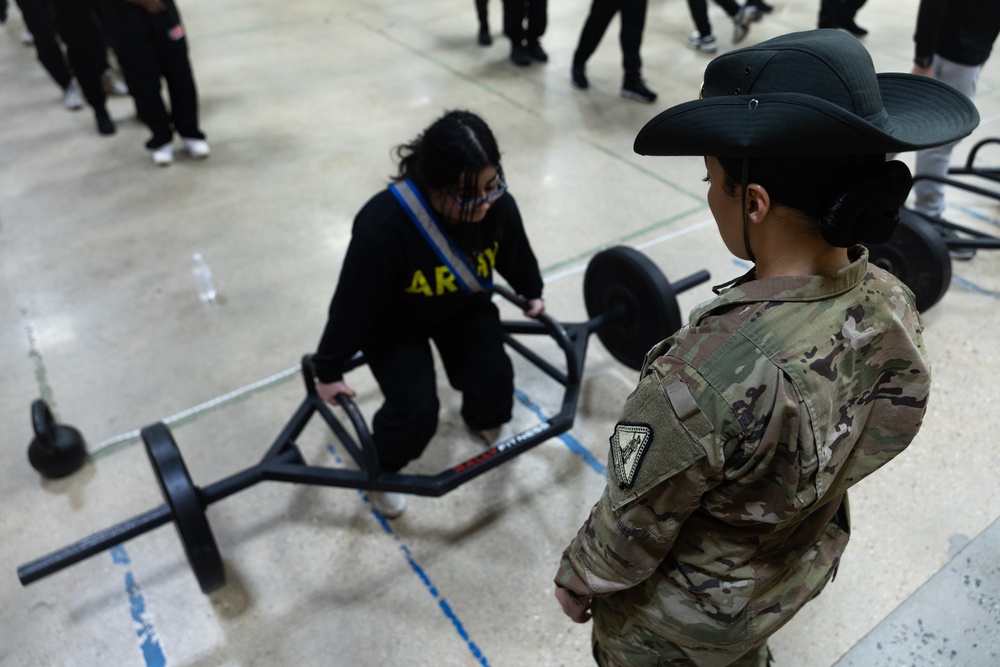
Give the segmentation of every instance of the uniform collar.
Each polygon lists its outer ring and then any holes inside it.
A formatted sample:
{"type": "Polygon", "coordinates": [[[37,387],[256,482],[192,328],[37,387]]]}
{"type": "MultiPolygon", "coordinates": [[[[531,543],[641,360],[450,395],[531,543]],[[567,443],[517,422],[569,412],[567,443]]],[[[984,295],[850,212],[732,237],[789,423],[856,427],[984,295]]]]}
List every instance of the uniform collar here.
{"type": "Polygon", "coordinates": [[[716,311],[730,309],[733,305],[766,302],[807,302],[824,300],[847,292],[860,283],[868,271],[868,250],[859,244],[849,249],[850,265],[832,274],[821,276],[790,276],[761,279],[756,279],[754,269],[731,283],[731,287],[725,287],[719,297],[696,307],[691,315],[691,324],[697,324],[702,319],[716,311]]]}

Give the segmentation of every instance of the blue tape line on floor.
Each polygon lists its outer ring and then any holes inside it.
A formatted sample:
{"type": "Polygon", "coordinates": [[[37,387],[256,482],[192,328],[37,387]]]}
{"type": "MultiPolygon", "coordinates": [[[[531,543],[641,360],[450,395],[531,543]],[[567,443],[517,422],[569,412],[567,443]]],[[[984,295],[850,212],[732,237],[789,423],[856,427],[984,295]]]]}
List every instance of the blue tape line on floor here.
{"type": "Polygon", "coordinates": [[[980,220],[989,222],[995,225],[1000,225],[1000,221],[992,216],[985,214],[974,209],[962,206],[956,206],[955,209],[961,212],[976,218],[980,220]]]}
{"type": "MultiPolygon", "coordinates": [[[[136,631],[142,653],[147,667],[165,667],[166,661],[157,633],[146,611],[145,600],[131,570],[126,570],[125,579],[126,590],[128,594],[132,617],[136,625],[136,631]]],[[[123,546],[119,545],[112,548],[110,552],[113,560],[116,564],[129,565],[131,561],[123,546]]]]}
{"type": "Polygon", "coordinates": [[[996,299],[1000,300],[1000,294],[986,289],[966,279],[953,275],[952,276],[952,281],[965,287],[977,293],[996,299]]]}
{"type": "MultiPolygon", "coordinates": [[[[575,454],[581,457],[594,471],[603,476],[606,474],[606,466],[602,463],[588,450],[578,441],[567,432],[558,436],[561,441],[575,454]]],[[[521,390],[515,389],[515,397],[538,417],[543,420],[549,417],[542,408],[535,403],[525,394],[521,390]]]]}
{"type": "MultiPolygon", "coordinates": [[[[424,570],[413,557],[409,549],[394,532],[388,521],[378,512],[372,508],[372,513],[380,523],[383,529],[397,541],[410,567],[421,580],[431,595],[437,602],[445,616],[451,622],[461,639],[465,642],[473,656],[485,667],[489,667],[489,662],[477,645],[472,640],[459,619],[445,599],[441,596],[438,590],[424,570]]],[[[343,463],[332,444],[328,444],[327,449],[338,465],[343,463]]],[[[370,504],[370,500],[363,490],[357,491],[370,504]]]]}

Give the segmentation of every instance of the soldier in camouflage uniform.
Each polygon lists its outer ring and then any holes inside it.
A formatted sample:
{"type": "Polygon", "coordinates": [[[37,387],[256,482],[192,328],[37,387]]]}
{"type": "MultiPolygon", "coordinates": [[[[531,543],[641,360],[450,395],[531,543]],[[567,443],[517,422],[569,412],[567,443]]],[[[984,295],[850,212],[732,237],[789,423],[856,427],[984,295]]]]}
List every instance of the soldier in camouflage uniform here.
{"type": "Polygon", "coordinates": [[[662,112],[644,127],[634,145],[640,155],[706,155],[709,205],[729,251],[755,265],[747,274],[716,290],[719,297],[696,308],[687,326],[651,350],[611,437],[606,490],[566,551],[555,579],[556,595],[566,614],[577,623],[593,619],[593,654],[605,666],[695,665],[702,667],[768,664],[767,639],[832,579],[849,537],[847,489],[899,454],[917,434],[926,406],[931,378],[912,292],[893,276],[870,263],[862,241],[881,242],[891,237],[912,179],[905,164],[885,161],[886,153],[945,143],[969,134],[979,121],[970,100],[938,81],[906,74],[875,74],[870,56],[856,39],[840,31],[819,30],[783,36],[718,57],[707,67],[701,99],[662,112]]]}

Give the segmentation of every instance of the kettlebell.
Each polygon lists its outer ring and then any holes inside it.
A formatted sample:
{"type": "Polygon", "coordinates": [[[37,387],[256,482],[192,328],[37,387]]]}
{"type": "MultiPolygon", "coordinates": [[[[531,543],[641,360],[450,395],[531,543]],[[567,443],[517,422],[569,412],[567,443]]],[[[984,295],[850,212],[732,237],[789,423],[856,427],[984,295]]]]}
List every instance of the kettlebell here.
{"type": "Polygon", "coordinates": [[[45,477],[54,478],[64,477],[78,470],[84,463],[87,457],[86,444],[81,433],[74,427],[56,422],[48,405],[43,399],[36,399],[31,406],[32,423],[35,436],[28,449],[29,464],[45,477]]]}

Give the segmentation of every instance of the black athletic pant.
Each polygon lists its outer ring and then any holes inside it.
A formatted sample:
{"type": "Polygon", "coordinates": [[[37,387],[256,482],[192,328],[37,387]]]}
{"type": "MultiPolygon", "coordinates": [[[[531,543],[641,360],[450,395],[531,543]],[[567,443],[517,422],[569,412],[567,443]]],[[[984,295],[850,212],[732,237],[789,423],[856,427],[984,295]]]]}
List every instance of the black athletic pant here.
{"type": "Polygon", "coordinates": [[[16,0],[22,14],[25,26],[32,35],[38,59],[55,82],[64,90],[70,83],[72,76],[62,50],[56,39],[54,16],[48,0],[16,0]]]}
{"type": "Polygon", "coordinates": [[[121,68],[141,121],[148,126],[153,135],[146,146],[153,149],[172,141],[174,130],[183,137],[203,139],[204,135],[199,128],[197,93],[189,60],[185,30],[173,0],[164,0],[166,11],[150,14],[140,7],[124,0],[102,0],[105,26],[115,47],[121,68]],[[161,95],[161,77],[166,80],[170,101],[169,113],[161,95]]]}
{"type": "Polygon", "coordinates": [[[66,54],[71,68],[89,105],[100,114],[106,114],[106,98],[101,75],[108,68],[107,55],[107,45],[100,28],[96,21],[96,14],[99,10],[97,0],[53,0],[56,11],[56,28],[66,47],[66,54]]]}
{"type": "Polygon", "coordinates": [[[573,59],[573,66],[582,67],[595,51],[615,14],[620,11],[620,44],[623,58],[622,63],[626,78],[639,77],[642,65],[640,51],[647,9],[647,0],[594,0],[582,31],[573,59]]]}
{"type": "MultiPolygon", "coordinates": [[[[364,348],[366,360],[386,400],[372,420],[373,437],[383,471],[395,472],[421,455],[437,428],[439,407],[434,364],[427,332],[419,333],[400,331],[388,335],[383,339],[364,348]]],[[[481,430],[497,427],[510,420],[513,407],[513,366],[503,347],[502,329],[497,308],[485,295],[475,299],[457,318],[429,333],[441,358],[450,384],[463,395],[461,414],[469,428],[481,430]]]]}
{"type": "Polygon", "coordinates": [[[544,34],[547,24],[547,0],[503,0],[504,20],[504,34],[511,40],[512,44],[520,45],[536,41],[544,34]]]}
{"type": "Polygon", "coordinates": [[[821,0],[818,23],[818,27],[823,28],[837,28],[844,22],[849,22],[853,20],[858,10],[864,5],[866,0],[821,0]]]}

